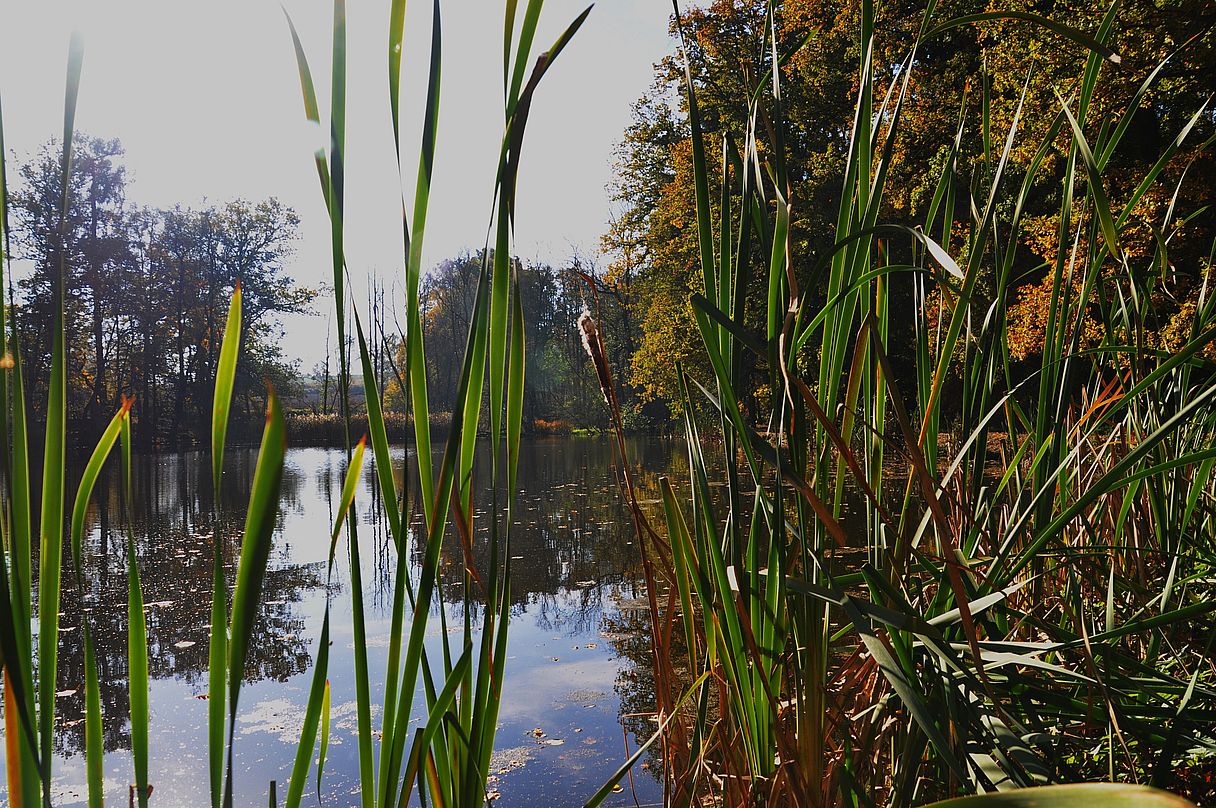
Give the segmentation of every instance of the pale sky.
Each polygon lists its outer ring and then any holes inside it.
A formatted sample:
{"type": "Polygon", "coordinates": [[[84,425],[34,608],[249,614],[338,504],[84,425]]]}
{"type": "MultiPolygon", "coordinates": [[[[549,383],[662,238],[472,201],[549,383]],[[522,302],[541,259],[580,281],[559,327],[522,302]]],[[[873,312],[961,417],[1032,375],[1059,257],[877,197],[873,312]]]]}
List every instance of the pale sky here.
{"type": "MultiPolygon", "coordinates": [[[[73,26],[83,30],[86,49],[76,128],[94,135],[123,140],[133,183],[127,195],[132,202],[159,206],[276,197],[295,209],[302,220],[297,252],[288,272],[302,283],[316,285],[330,278],[329,229],[311,155],[319,133],[305,125],[293,51],[283,14],[276,0],[0,0],[0,93],[9,158],[23,159],[62,129],[63,86],[68,38],[73,26]]],[[[560,262],[574,250],[594,256],[610,210],[606,191],[614,146],[628,123],[632,103],[651,85],[653,64],[670,49],[667,0],[599,0],[582,29],[545,78],[532,109],[524,147],[516,227],[516,252],[524,257],[560,262]]],[[[500,132],[502,0],[442,0],[444,58],[438,149],[424,251],[424,267],[484,243],[500,132]]],[[[400,274],[400,211],[387,90],[387,0],[348,0],[348,67],[346,253],[357,282],[374,272],[391,284],[400,274]]],[[[430,29],[430,1],[413,0],[407,8],[401,106],[407,198],[412,200],[430,29]]],[[[328,0],[286,0],[309,57],[326,125],[332,5],[328,0]]],[[[303,359],[306,372],[323,356],[325,320],[333,299],[317,300],[318,317],[291,317],[287,323],[287,356],[303,359]]],[[[534,53],[541,52],[587,4],[582,0],[546,0],[534,53]]]]}

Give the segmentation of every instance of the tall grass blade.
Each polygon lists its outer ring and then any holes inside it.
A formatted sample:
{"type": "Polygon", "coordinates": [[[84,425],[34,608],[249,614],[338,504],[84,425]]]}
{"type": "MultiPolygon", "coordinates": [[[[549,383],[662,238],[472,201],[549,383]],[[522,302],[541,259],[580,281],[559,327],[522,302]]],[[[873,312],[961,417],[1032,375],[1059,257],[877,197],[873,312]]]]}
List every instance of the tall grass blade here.
{"type": "MultiPolygon", "coordinates": [[[[58,662],[59,614],[64,511],[66,418],[66,398],[64,314],[64,297],[66,293],[67,253],[60,248],[58,258],[58,277],[56,282],[50,369],[47,398],[40,531],[38,680],[39,684],[39,733],[44,802],[49,802],[58,662]]],[[[61,239],[66,243],[66,222],[70,199],[73,133],[83,58],[83,41],[78,33],[73,33],[70,44],[65,99],[60,182],[61,193],[58,227],[61,239]]]]}
{"type": "Polygon", "coordinates": [[[678,716],[680,709],[692,694],[698,692],[709,677],[709,671],[702,674],[695,680],[676,703],[675,709],[664,717],[660,722],[656,730],[646,741],[642,743],[617,771],[608,779],[593,796],[584,803],[584,808],[596,808],[613,793],[613,789],[628,773],[636,763],[656,740],[660,739],[674,717],[678,716]]]}
{"type": "Polygon", "coordinates": [[[85,606],[86,594],[82,564],[82,546],[85,517],[97,479],[117,440],[130,407],[129,399],[114,416],[99,440],[84,470],[78,487],[71,518],[70,545],[76,584],[82,607],[81,621],[84,644],[85,682],[85,729],[86,781],[90,808],[100,808],[103,802],[103,759],[104,745],[99,685],[91,626],[92,619],[85,606]]]}
{"type": "Polygon", "coordinates": [[[253,478],[232,605],[231,634],[227,664],[229,701],[228,718],[228,759],[224,793],[226,805],[232,806],[232,748],[240,687],[243,680],[251,640],[279,508],[279,498],[286,446],[285,423],[282,408],[272,387],[267,390],[267,417],[253,478]]]}
{"type": "Polygon", "coordinates": [[[132,487],[132,441],[130,411],[131,402],[124,401],[125,409],[120,433],[122,453],[122,485],[126,515],[126,549],[128,592],[128,627],[127,648],[128,670],[128,690],[132,753],[135,778],[134,786],[139,808],[147,808],[151,790],[149,778],[150,745],[149,730],[149,672],[146,619],[141,581],[132,526],[134,511],[132,487]]]}
{"type": "Polygon", "coordinates": [[[212,477],[214,494],[218,499],[221,489],[221,481],[228,423],[240,345],[242,310],[242,299],[241,284],[238,278],[232,293],[217,366],[213,397],[211,439],[212,477]]]}
{"type": "Polygon", "coordinates": [[[223,460],[230,409],[240,348],[242,312],[242,295],[239,279],[232,294],[221,344],[214,387],[211,440],[213,497],[216,507],[213,535],[212,601],[209,643],[208,706],[208,752],[210,793],[213,808],[219,808],[223,798],[224,763],[224,735],[228,694],[226,680],[229,649],[228,644],[228,594],[224,563],[221,511],[223,460]]]}
{"type": "MultiPolygon", "coordinates": [[[[5,441],[0,453],[3,457],[8,499],[8,557],[0,552],[0,601],[11,608],[0,609],[0,665],[3,669],[6,771],[9,799],[14,806],[34,805],[38,802],[39,774],[42,769],[39,758],[34,701],[36,697],[33,663],[31,625],[32,557],[31,548],[28,449],[24,411],[24,395],[20,372],[20,346],[15,313],[0,301],[0,354],[4,367],[0,388],[0,399],[5,441]],[[12,340],[7,339],[9,326],[12,330],[12,340]]],[[[3,117],[0,111],[0,299],[3,295],[3,280],[11,258],[7,174],[3,141],[3,117]]]]}

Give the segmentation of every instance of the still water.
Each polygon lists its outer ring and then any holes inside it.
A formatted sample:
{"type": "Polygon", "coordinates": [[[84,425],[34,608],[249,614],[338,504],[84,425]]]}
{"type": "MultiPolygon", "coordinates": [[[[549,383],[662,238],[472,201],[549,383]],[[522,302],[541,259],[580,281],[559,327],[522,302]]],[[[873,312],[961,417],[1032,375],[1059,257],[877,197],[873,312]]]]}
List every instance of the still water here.
{"type": "MultiPolygon", "coordinates": [[[[651,709],[637,551],[628,510],[617,486],[612,448],[606,437],[526,441],[521,450],[519,512],[513,535],[514,566],[509,650],[491,783],[497,806],[579,806],[611,775],[654,724],[636,713],[651,709]]],[[[137,458],[134,528],[148,618],[150,664],[152,805],[162,808],[206,805],[206,689],[212,553],[217,534],[232,559],[243,516],[236,508],[215,522],[206,453],[182,453],[137,458]]],[[[325,602],[325,561],[345,460],[341,450],[293,449],[287,455],[278,525],[236,725],[236,805],[266,805],[270,780],[284,793],[302,720],[325,602]]],[[[126,669],[126,570],[122,550],[127,521],[115,473],[102,481],[90,517],[85,588],[97,639],[106,750],[106,800],[111,805],[126,805],[132,780],[126,669]]],[[[357,805],[358,765],[349,579],[343,543],[335,565],[331,648],[332,726],[321,803],[335,806],[357,805]]],[[[55,805],[84,805],[83,655],[80,627],[80,594],[65,571],[55,747],[55,805]]],[[[370,451],[355,506],[360,540],[373,704],[381,700],[388,645],[394,556],[377,496],[370,451]]],[[[644,490],[683,456],[674,444],[642,438],[630,444],[630,458],[644,490]]],[[[221,501],[240,504],[247,496],[256,450],[231,451],[221,501]]],[[[660,785],[641,766],[608,805],[654,804],[662,798],[660,785]]],[[[460,558],[445,546],[444,608],[460,625],[460,558]]],[[[427,642],[435,660],[442,643],[437,612],[433,610],[427,642]]],[[[317,799],[310,783],[305,804],[317,799]]]]}

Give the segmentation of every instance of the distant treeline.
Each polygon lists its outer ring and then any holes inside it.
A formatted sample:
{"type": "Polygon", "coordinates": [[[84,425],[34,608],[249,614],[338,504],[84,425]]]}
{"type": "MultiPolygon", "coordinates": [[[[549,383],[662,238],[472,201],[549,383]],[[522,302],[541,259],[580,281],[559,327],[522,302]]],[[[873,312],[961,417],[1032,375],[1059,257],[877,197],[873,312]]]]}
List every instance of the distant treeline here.
{"type": "MultiPolygon", "coordinates": [[[[180,448],[200,443],[209,423],[215,366],[231,293],[239,281],[243,292],[242,349],[238,366],[231,437],[254,440],[261,426],[266,381],[272,383],[293,412],[291,438],[295,445],[342,443],[344,435],[336,374],[338,345],[325,342],[326,361],[306,375],[283,353],[280,315],[307,311],[319,291],[299,285],[286,271],[297,237],[298,215],[276,199],[166,209],[130,204],[124,149],[119,141],[76,135],[69,208],[62,233],[57,220],[62,195],[58,143],[52,140],[17,168],[11,201],[12,255],[19,264],[7,277],[25,373],[24,390],[32,421],[41,423],[45,406],[51,326],[56,303],[55,282],[61,257],[66,265],[65,330],[70,370],[68,400],[71,445],[90,446],[126,395],[134,395],[133,426],[136,443],[145,448],[180,448]]],[[[639,335],[619,289],[607,289],[586,262],[574,257],[563,267],[517,261],[526,319],[527,358],[524,429],[548,434],[606,425],[606,415],[598,386],[575,323],[586,306],[598,310],[622,376],[625,400],[633,402],[626,372],[639,335]]],[[[444,260],[425,274],[421,291],[432,413],[457,410],[454,393],[483,255],[479,251],[444,260]]],[[[365,316],[385,408],[402,441],[413,434],[397,370],[403,366],[402,330],[379,288],[373,290],[365,316]]],[[[352,440],[366,428],[364,393],[357,371],[351,381],[352,440]]],[[[635,427],[659,424],[666,411],[659,405],[649,413],[629,409],[635,427]]]]}
{"type": "MultiPolygon", "coordinates": [[[[557,435],[576,429],[594,429],[607,427],[607,411],[576,323],[586,306],[602,321],[614,366],[621,371],[629,426],[640,431],[664,426],[668,410],[661,404],[646,406],[637,403],[625,375],[639,338],[631,310],[617,289],[609,289],[585,261],[575,256],[561,268],[516,260],[525,324],[526,368],[524,402],[524,431],[557,435]]],[[[456,392],[484,252],[478,251],[442,261],[424,276],[420,291],[431,412],[459,411],[456,392]]],[[[406,356],[393,306],[385,304],[379,291],[374,289],[369,309],[374,327],[369,335],[369,354],[383,389],[378,391],[393,419],[408,410],[407,396],[401,393],[406,356]]],[[[317,367],[298,389],[292,403],[315,418],[296,417],[302,434],[341,434],[340,425],[324,427],[320,416],[340,414],[335,357],[317,367]]],[[[363,411],[363,389],[352,386],[352,413],[363,411]]],[[[352,382],[359,383],[357,362],[352,382]]]]}
{"type": "Polygon", "coordinates": [[[31,267],[18,284],[14,310],[23,361],[25,395],[34,421],[41,421],[45,405],[57,274],[61,257],[67,269],[64,301],[70,442],[87,446],[118,407],[123,394],[137,397],[132,429],[139,445],[177,447],[194,443],[208,429],[217,354],[232,290],[239,280],[243,291],[242,350],[235,389],[234,436],[239,438],[242,424],[261,424],[265,379],[290,389],[295,373],[282,354],[278,314],[304,311],[317,292],[301,286],[284,272],[300,221],[293,211],[273,198],[255,202],[238,200],[217,206],[162,209],[128,204],[123,148],[119,141],[76,135],[72,165],[70,203],[62,233],[58,221],[62,195],[59,144],[50,142],[17,169],[17,183],[11,198],[12,253],[31,267]]]}

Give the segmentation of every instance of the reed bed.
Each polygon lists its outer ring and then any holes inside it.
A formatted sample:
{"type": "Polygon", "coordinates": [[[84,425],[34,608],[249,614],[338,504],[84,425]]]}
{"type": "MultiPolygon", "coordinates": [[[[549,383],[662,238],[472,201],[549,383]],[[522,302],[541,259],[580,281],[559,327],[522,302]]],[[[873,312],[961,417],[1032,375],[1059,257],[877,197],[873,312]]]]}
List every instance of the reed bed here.
{"type": "MultiPolygon", "coordinates": [[[[1185,343],[1173,353],[1146,350],[1143,334],[1154,326],[1148,285],[1167,261],[1167,238],[1138,254],[1125,248],[1133,212],[1205,110],[1200,108],[1124,199],[1109,198],[1103,169],[1161,69],[1149,76],[1118,118],[1094,120],[1087,110],[1103,71],[1120,57],[1105,44],[1119,9],[1114,3],[1096,32],[1084,32],[1026,13],[989,12],[949,19],[928,3],[915,45],[895,72],[877,69],[874,3],[861,0],[856,107],[832,250],[811,258],[811,285],[797,275],[789,222],[799,214],[786,183],[777,2],[767,8],[769,72],[754,84],[746,140],[709,144],[703,136],[691,68],[684,87],[693,148],[702,289],[691,298],[711,379],[681,372],[690,477],[661,480],[664,524],[651,526],[633,500],[649,595],[659,753],[667,805],[915,805],[946,797],[1006,791],[991,804],[1063,804],[1185,804],[1137,785],[1031,793],[1026,787],[1077,780],[1114,780],[1180,789],[1198,800],[1212,800],[1211,784],[1184,774],[1210,768],[1216,748],[1216,689],[1211,662],[1214,432],[1216,381],[1203,355],[1216,334],[1207,262],[1203,288],[1185,343]],[[1010,151],[1023,143],[1020,105],[1007,132],[992,132],[987,95],[981,99],[984,168],[973,187],[959,187],[962,123],[922,224],[883,224],[883,199],[918,49],[951,28],[1011,17],[1088,56],[1023,175],[1010,166],[1010,151]],[[1045,267],[1054,282],[1039,369],[1015,385],[1005,316],[1014,297],[1012,273],[1028,192],[1049,153],[1062,159],[1056,258],[1045,267]],[[890,289],[916,294],[914,368],[898,372],[890,357],[890,289]],[[743,420],[744,357],[758,365],[771,394],[767,424],[743,420]],[[1096,344],[1081,343],[1084,320],[1096,310],[1102,333],[1096,344]],[[708,160],[719,147],[721,187],[710,188],[708,160]],[[966,243],[950,236],[961,218],[966,243]]],[[[621,425],[610,373],[591,318],[584,326],[615,425],[621,425]]],[[[1170,206],[1152,229],[1163,234],[1188,213],[1170,206]]]]}
{"type": "MultiPolygon", "coordinates": [[[[289,411],[286,415],[289,430],[295,445],[340,447],[346,445],[347,419],[340,415],[289,411]]],[[[385,410],[382,414],[387,438],[394,443],[403,444],[413,438],[414,431],[413,418],[410,414],[385,410]]],[[[368,434],[370,430],[369,418],[366,412],[353,412],[350,417],[350,432],[357,435],[368,434]]],[[[430,430],[433,435],[444,435],[451,420],[451,413],[431,413],[430,418],[430,430]]]]}

